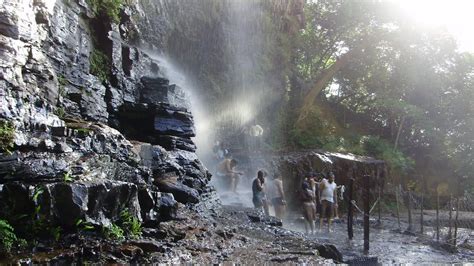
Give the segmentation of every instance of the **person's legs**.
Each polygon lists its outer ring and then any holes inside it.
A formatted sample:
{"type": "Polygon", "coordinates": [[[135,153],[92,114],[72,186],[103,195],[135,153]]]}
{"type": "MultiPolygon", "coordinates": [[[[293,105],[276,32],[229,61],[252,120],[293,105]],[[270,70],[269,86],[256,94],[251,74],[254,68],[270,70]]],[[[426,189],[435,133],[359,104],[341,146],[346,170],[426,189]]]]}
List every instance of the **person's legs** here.
{"type": "Polygon", "coordinates": [[[281,211],[281,207],[282,207],[280,198],[273,198],[271,201],[274,208],[275,213],[275,217],[280,218],[278,219],[282,219],[281,211]]]}
{"type": "Polygon", "coordinates": [[[303,202],[303,215],[305,219],[305,229],[306,233],[307,233],[311,232],[309,230],[313,231],[314,229],[313,221],[311,215],[311,207],[309,203],[305,202],[304,204],[303,202]]]}
{"type": "Polygon", "coordinates": [[[321,210],[320,217],[319,221],[320,219],[320,224],[319,228],[320,230],[322,229],[324,214],[325,214],[327,210],[326,211],[327,207],[327,202],[326,200],[322,200],[321,203],[321,210]]]}
{"type": "Polygon", "coordinates": [[[237,191],[237,187],[240,180],[240,176],[236,174],[232,174],[231,177],[231,188],[233,192],[236,192],[237,191]]]}
{"type": "Polygon", "coordinates": [[[264,213],[269,216],[270,215],[269,212],[269,205],[266,199],[263,199],[262,201],[263,205],[264,213]]]}
{"type": "Polygon", "coordinates": [[[328,202],[328,231],[332,232],[331,231],[331,227],[333,214],[333,203],[329,202],[328,202]]]}

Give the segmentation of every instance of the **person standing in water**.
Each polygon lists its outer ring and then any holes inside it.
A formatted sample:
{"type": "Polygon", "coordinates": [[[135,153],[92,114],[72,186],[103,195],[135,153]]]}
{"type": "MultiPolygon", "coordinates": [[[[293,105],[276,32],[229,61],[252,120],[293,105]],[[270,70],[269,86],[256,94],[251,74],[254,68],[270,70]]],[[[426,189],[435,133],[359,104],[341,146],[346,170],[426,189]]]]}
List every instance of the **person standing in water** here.
{"type": "Polygon", "coordinates": [[[280,175],[274,175],[273,183],[274,187],[273,188],[275,192],[274,196],[271,200],[273,206],[275,211],[275,216],[280,219],[283,219],[285,215],[286,209],[286,203],[284,194],[282,176],[280,175]]]}
{"type": "Polygon", "coordinates": [[[238,162],[234,159],[226,158],[219,164],[217,168],[218,176],[225,178],[228,183],[230,183],[230,190],[236,193],[237,186],[240,180],[240,175],[244,174],[242,173],[234,170],[238,162]]]}
{"type": "Polygon", "coordinates": [[[311,179],[310,175],[307,175],[302,184],[301,191],[301,195],[303,206],[303,214],[305,221],[305,227],[306,233],[314,233],[315,214],[314,193],[311,186],[311,179]]]}
{"type": "Polygon", "coordinates": [[[335,176],[331,171],[329,175],[329,180],[323,180],[320,185],[320,195],[321,203],[322,209],[321,207],[320,224],[320,230],[322,229],[323,219],[325,214],[327,217],[328,227],[328,231],[332,232],[331,226],[332,222],[333,210],[335,204],[337,204],[337,186],[335,182],[335,176]]]}
{"type": "Polygon", "coordinates": [[[264,186],[265,181],[264,172],[263,170],[259,170],[257,173],[257,178],[254,179],[252,183],[252,190],[253,196],[252,200],[255,208],[260,210],[263,208],[264,211],[266,215],[269,215],[269,210],[268,203],[266,198],[265,189],[265,184],[264,186]]]}

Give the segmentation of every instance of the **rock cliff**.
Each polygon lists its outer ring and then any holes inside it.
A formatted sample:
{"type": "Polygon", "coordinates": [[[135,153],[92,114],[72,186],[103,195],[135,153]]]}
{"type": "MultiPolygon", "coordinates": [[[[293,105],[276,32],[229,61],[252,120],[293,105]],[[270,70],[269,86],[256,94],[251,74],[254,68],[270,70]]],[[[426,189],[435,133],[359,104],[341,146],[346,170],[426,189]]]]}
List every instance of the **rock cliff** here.
{"type": "Polygon", "coordinates": [[[196,148],[191,138],[195,135],[193,120],[185,90],[169,82],[160,70],[160,63],[139,48],[145,44],[139,41],[138,26],[132,21],[130,8],[124,5],[116,9],[119,15],[115,18],[94,1],[5,0],[0,8],[0,121],[3,128],[0,134],[7,140],[0,150],[0,217],[9,217],[12,224],[28,224],[32,215],[42,220],[51,228],[58,226],[72,230],[79,220],[98,226],[109,226],[117,221],[122,210],[126,210],[145,224],[157,223],[174,217],[179,203],[197,203],[203,193],[211,191],[207,184],[211,176],[194,153],[196,148]],[[14,220],[12,214],[21,218],[14,220]]]}

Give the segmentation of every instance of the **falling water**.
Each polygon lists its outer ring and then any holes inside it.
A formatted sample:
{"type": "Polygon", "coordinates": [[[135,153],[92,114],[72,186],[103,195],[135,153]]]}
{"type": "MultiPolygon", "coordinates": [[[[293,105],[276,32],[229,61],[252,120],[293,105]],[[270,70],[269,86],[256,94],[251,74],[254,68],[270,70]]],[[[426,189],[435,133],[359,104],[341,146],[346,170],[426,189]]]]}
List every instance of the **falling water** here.
{"type": "Polygon", "coordinates": [[[154,55],[154,58],[160,62],[160,70],[164,76],[170,80],[170,83],[175,84],[182,87],[190,100],[190,106],[194,119],[196,130],[196,136],[193,141],[196,143],[198,156],[204,161],[208,161],[211,153],[212,145],[214,141],[214,135],[212,117],[207,109],[205,108],[206,104],[200,97],[195,86],[194,87],[195,82],[188,76],[183,73],[183,72],[173,60],[163,55],[154,55]]]}
{"type": "Polygon", "coordinates": [[[242,126],[250,122],[256,117],[261,110],[261,101],[267,87],[266,82],[262,75],[260,67],[262,62],[260,61],[262,56],[264,47],[263,42],[264,31],[262,19],[263,19],[262,1],[250,0],[245,1],[229,1],[225,5],[229,20],[229,24],[223,24],[224,31],[226,35],[226,45],[230,60],[233,91],[232,98],[228,99],[230,108],[226,111],[230,114],[228,118],[232,119],[235,125],[242,126]]]}
{"type": "MultiPolygon", "coordinates": [[[[248,132],[253,123],[260,124],[259,115],[272,102],[269,98],[271,90],[262,66],[265,49],[264,39],[266,30],[264,20],[265,16],[261,0],[248,0],[242,1],[226,0],[223,5],[223,11],[227,19],[222,22],[222,29],[224,33],[221,49],[226,51],[229,66],[226,76],[230,77],[229,87],[225,89],[228,93],[225,98],[221,98],[217,103],[211,102],[204,98],[200,98],[198,93],[199,80],[191,80],[190,76],[184,74],[173,60],[165,56],[157,57],[164,75],[172,82],[185,89],[191,99],[191,110],[195,119],[196,131],[197,135],[194,140],[197,146],[197,153],[213,173],[216,168],[212,167],[217,163],[212,156],[212,147],[215,140],[224,141],[226,148],[246,149],[250,147],[255,148],[248,144],[252,138],[248,132]],[[239,139],[234,143],[228,143],[229,139],[234,140],[239,139]]],[[[243,179],[248,181],[253,178],[257,169],[261,167],[250,158],[245,166],[242,160],[240,164],[241,169],[251,169],[243,179]]],[[[244,188],[248,188],[248,182],[242,182],[244,188]]]]}

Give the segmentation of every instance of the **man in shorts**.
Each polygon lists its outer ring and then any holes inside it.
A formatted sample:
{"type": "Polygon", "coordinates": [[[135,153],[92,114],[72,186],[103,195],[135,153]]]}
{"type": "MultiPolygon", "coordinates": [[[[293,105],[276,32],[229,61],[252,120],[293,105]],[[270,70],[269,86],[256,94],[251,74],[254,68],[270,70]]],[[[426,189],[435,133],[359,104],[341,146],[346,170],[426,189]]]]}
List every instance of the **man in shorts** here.
{"type": "Polygon", "coordinates": [[[264,211],[266,215],[269,215],[269,208],[268,203],[266,197],[264,185],[265,181],[264,172],[263,170],[259,170],[257,173],[257,178],[254,179],[252,183],[252,190],[253,196],[252,200],[255,208],[260,210],[263,208],[264,211]]]}
{"type": "Polygon", "coordinates": [[[240,180],[240,175],[244,174],[243,173],[235,170],[236,164],[237,166],[237,162],[235,159],[227,158],[226,158],[218,165],[217,170],[217,176],[221,178],[221,179],[225,179],[225,181],[232,192],[236,193],[236,191],[238,184],[240,180]]]}
{"type": "Polygon", "coordinates": [[[329,175],[329,180],[324,180],[321,182],[319,191],[320,191],[321,208],[320,223],[320,231],[322,228],[323,220],[325,213],[328,221],[328,231],[332,232],[331,226],[332,222],[333,210],[334,204],[337,204],[337,186],[335,182],[335,177],[332,171],[329,175]]]}
{"type": "Polygon", "coordinates": [[[271,200],[273,206],[275,211],[275,216],[280,219],[283,219],[285,215],[286,209],[286,204],[284,192],[283,187],[283,179],[281,175],[274,175],[273,178],[273,184],[274,196],[271,200]]]}

